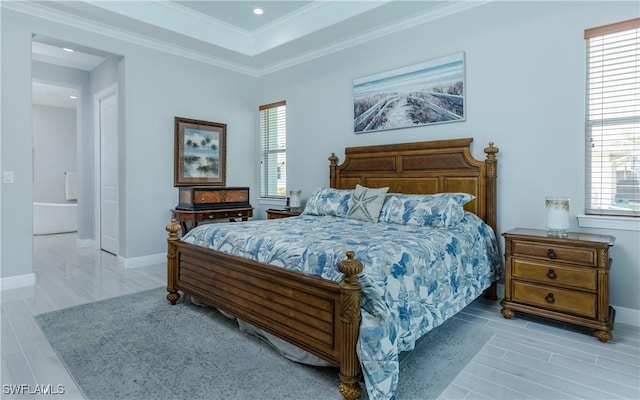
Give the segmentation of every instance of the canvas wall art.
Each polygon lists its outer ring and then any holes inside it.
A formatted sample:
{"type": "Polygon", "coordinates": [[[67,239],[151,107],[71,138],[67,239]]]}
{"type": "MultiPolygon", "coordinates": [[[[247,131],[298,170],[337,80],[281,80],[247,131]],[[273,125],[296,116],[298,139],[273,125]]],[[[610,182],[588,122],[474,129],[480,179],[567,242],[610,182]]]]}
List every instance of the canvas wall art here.
{"type": "Polygon", "coordinates": [[[464,53],[458,53],[421,63],[368,76],[354,80],[353,88],[354,106],[354,132],[359,133],[388,130],[465,120],[465,60],[464,53]]]}

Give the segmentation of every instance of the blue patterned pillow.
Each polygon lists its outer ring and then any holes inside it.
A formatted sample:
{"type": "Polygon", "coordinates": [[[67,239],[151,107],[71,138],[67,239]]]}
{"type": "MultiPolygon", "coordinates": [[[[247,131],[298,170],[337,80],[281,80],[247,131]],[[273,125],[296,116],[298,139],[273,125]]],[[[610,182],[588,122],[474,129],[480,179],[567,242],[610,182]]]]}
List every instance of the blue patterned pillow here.
{"type": "Polygon", "coordinates": [[[352,191],[350,190],[342,190],[330,188],[321,188],[314,192],[307,202],[304,210],[302,214],[313,215],[325,215],[342,217],[346,216],[352,191]]]}
{"type": "Polygon", "coordinates": [[[441,227],[452,227],[459,223],[464,217],[464,205],[476,198],[473,195],[465,193],[444,193],[429,195],[415,195],[391,193],[387,195],[379,217],[379,222],[397,223],[395,224],[441,227]]]}

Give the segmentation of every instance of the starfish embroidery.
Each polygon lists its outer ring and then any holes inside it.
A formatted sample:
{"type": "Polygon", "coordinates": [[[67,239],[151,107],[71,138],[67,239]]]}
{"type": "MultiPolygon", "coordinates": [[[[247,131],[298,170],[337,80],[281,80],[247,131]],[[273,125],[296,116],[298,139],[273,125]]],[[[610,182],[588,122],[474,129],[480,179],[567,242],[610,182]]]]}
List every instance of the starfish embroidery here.
{"type": "Polygon", "coordinates": [[[367,207],[368,204],[376,200],[378,196],[374,194],[374,195],[367,197],[368,190],[364,190],[359,194],[352,193],[352,199],[353,203],[349,212],[350,214],[354,214],[358,212],[362,212],[371,221],[372,217],[367,207]]]}

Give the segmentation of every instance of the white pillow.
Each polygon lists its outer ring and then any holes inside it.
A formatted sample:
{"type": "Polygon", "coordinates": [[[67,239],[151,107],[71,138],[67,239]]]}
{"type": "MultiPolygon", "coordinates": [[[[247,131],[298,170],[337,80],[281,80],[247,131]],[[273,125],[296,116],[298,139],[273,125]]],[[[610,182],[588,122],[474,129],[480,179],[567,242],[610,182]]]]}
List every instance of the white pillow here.
{"type": "Polygon", "coordinates": [[[375,189],[364,187],[358,184],[351,194],[349,201],[349,209],[346,216],[348,218],[372,222],[377,222],[387,191],[390,189],[387,187],[375,189]]]}

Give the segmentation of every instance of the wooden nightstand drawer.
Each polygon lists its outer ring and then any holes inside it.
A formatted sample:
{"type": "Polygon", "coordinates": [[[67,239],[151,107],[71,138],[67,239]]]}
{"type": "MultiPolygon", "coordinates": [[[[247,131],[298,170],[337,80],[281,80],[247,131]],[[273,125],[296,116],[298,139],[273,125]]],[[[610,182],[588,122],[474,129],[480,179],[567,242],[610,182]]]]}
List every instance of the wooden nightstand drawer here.
{"type": "Polygon", "coordinates": [[[597,253],[595,249],[591,248],[542,243],[523,242],[515,240],[513,241],[512,256],[517,257],[519,256],[541,258],[549,261],[558,262],[564,262],[575,263],[583,265],[593,266],[597,266],[597,253]]]}
{"type": "Polygon", "coordinates": [[[513,318],[518,311],[569,323],[580,325],[594,329],[594,335],[602,342],[611,341],[615,315],[615,309],[609,305],[609,272],[611,265],[609,250],[615,243],[615,237],[608,235],[600,235],[576,232],[569,232],[561,237],[549,236],[546,230],[517,228],[503,234],[505,241],[505,296],[501,303],[501,314],[508,319],[513,318]]]}
{"type": "Polygon", "coordinates": [[[300,215],[302,211],[281,210],[273,209],[266,209],[267,219],[277,219],[293,217],[300,215]]]}
{"type": "Polygon", "coordinates": [[[534,261],[521,259],[513,259],[513,265],[512,276],[515,278],[538,282],[540,283],[593,291],[597,291],[597,269],[574,267],[562,265],[538,263],[534,261]]]}
{"type": "Polygon", "coordinates": [[[520,302],[556,311],[578,315],[590,318],[596,318],[596,313],[597,295],[593,293],[583,292],[549,286],[545,286],[516,281],[512,281],[513,301],[520,302]]]}

